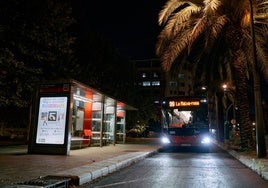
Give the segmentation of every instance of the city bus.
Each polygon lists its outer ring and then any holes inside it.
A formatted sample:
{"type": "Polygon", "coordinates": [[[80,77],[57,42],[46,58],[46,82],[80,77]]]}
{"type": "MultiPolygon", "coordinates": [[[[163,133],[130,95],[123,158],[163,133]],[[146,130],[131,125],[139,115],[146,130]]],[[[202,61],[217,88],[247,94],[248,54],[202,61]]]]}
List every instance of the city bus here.
{"type": "Polygon", "coordinates": [[[198,148],[203,150],[201,151],[209,151],[211,144],[211,140],[209,132],[208,115],[208,111],[207,104],[206,100],[200,98],[180,97],[174,98],[168,98],[164,100],[163,99],[161,111],[162,117],[162,135],[161,140],[164,147],[193,147],[198,148]]]}

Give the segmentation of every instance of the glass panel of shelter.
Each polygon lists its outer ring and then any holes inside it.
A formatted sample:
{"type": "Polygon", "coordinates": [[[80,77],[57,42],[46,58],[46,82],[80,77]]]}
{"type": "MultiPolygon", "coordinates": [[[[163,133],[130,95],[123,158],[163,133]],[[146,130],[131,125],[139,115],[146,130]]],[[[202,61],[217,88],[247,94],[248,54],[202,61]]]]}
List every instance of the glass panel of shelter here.
{"type": "Polygon", "coordinates": [[[117,102],[113,99],[102,95],[98,93],[92,93],[92,91],[88,91],[85,89],[74,86],[73,104],[72,123],[72,129],[71,133],[72,139],[72,146],[76,142],[80,142],[80,148],[85,142],[85,137],[84,133],[86,130],[91,133],[87,140],[90,140],[90,145],[98,145],[107,144],[115,141],[118,143],[124,142],[125,135],[125,110],[122,109],[121,106],[117,106],[117,102]],[[100,143],[101,139],[100,138],[102,133],[102,144],[100,143]],[[85,121],[87,121],[87,125],[85,125],[85,121]]]}
{"type": "Polygon", "coordinates": [[[116,123],[116,139],[117,143],[124,143],[125,141],[125,111],[119,108],[117,112],[116,123]]]}

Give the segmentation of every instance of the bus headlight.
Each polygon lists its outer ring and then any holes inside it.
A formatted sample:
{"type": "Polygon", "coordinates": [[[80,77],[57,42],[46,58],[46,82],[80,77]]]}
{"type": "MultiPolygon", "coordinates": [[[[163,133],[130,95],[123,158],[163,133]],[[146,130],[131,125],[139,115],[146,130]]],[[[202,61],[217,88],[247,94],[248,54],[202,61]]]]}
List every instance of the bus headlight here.
{"type": "Polygon", "coordinates": [[[171,143],[169,139],[170,138],[164,137],[162,137],[161,140],[162,143],[165,144],[170,144],[171,143]]]}
{"type": "Polygon", "coordinates": [[[204,144],[210,144],[211,142],[211,138],[208,136],[206,136],[202,138],[201,143],[204,144]]]}

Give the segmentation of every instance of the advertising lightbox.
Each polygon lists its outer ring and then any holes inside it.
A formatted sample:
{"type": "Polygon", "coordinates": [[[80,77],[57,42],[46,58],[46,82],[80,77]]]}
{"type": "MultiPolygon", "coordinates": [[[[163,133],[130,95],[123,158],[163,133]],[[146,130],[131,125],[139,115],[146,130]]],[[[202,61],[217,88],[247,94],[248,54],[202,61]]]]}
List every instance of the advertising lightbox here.
{"type": "Polygon", "coordinates": [[[36,141],[37,144],[64,144],[65,136],[65,130],[67,111],[67,97],[63,96],[64,97],[40,97],[39,109],[38,120],[37,128],[36,141]]]}

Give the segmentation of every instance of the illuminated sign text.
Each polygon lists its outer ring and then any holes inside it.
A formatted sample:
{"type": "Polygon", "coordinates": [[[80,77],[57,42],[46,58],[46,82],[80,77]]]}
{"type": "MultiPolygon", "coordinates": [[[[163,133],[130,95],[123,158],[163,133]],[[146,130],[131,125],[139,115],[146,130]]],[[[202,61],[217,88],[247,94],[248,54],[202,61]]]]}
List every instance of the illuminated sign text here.
{"type": "Polygon", "coordinates": [[[169,107],[174,108],[179,107],[177,108],[182,107],[199,107],[200,105],[200,101],[194,100],[196,101],[185,101],[187,100],[183,101],[183,100],[178,101],[172,100],[173,101],[169,101],[169,107]]]}

